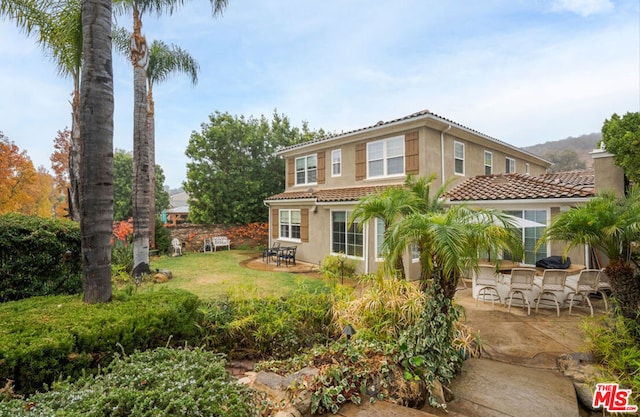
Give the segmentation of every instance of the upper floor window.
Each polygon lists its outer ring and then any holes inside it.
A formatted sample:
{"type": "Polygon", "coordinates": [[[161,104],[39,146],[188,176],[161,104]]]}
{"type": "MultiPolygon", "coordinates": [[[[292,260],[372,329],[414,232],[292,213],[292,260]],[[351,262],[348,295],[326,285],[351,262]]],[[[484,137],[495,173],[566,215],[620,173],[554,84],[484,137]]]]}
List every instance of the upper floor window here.
{"type": "Polygon", "coordinates": [[[454,144],[454,173],[460,175],[464,175],[464,163],[465,153],[464,144],[456,141],[454,144]]]}
{"type": "Polygon", "coordinates": [[[484,153],[484,174],[487,175],[491,175],[492,173],[492,152],[486,151],[484,153]]]}
{"type": "Polygon", "coordinates": [[[530,165],[529,163],[525,163],[525,174],[529,175],[530,173],[530,165]]]}
{"type": "Polygon", "coordinates": [[[300,210],[287,210],[281,209],[279,212],[279,227],[280,229],[279,238],[283,239],[300,240],[301,222],[301,214],[300,210]]]}
{"type": "Polygon", "coordinates": [[[305,157],[296,158],[295,162],[296,178],[296,185],[309,184],[315,184],[317,181],[317,157],[314,153],[314,155],[305,156],[305,157]]]}
{"type": "Polygon", "coordinates": [[[368,178],[391,176],[404,174],[404,137],[400,136],[367,143],[367,162],[368,178]]]}
{"type": "Polygon", "coordinates": [[[506,157],[506,164],[505,171],[507,174],[510,173],[514,173],[516,170],[516,163],[515,159],[508,157],[506,157]]]}
{"type": "Polygon", "coordinates": [[[332,176],[336,177],[341,175],[341,149],[336,149],[331,152],[332,158],[332,176]]]}

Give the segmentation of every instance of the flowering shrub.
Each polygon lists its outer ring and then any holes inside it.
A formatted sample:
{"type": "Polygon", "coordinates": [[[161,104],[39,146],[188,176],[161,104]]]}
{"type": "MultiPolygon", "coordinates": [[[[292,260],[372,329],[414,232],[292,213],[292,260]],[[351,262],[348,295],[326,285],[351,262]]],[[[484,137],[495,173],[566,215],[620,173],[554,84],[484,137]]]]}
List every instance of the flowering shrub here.
{"type": "Polygon", "coordinates": [[[127,221],[122,221],[114,223],[113,227],[111,243],[112,253],[112,260],[111,264],[112,272],[112,276],[115,280],[128,281],[131,276],[133,269],[133,248],[131,244],[133,235],[133,229],[132,218],[127,221]]]}
{"type": "Polygon", "coordinates": [[[249,223],[251,224],[234,226],[230,227],[227,232],[227,236],[234,244],[234,246],[261,247],[266,247],[268,240],[268,223],[249,223]]]}

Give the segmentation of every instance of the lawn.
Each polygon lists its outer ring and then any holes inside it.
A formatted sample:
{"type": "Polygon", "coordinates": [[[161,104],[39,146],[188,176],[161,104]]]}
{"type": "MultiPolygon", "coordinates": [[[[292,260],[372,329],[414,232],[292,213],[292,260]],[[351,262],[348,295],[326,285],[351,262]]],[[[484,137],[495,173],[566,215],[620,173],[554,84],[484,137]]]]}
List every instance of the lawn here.
{"type": "Polygon", "coordinates": [[[259,255],[253,251],[232,250],[234,251],[221,251],[210,253],[188,253],[180,257],[164,256],[151,259],[151,269],[168,270],[172,272],[172,279],[166,283],[143,287],[144,289],[160,287],[185,289],[205,300],[217,299],[229,294],[240,297],[252,298],[270,296],[283,296],[303,287],[310,291],[324,291],[329,288],[323,279],[301,274],[284,272],[262,271],[253,270],[241,265],[243,261],[259,255]]]}

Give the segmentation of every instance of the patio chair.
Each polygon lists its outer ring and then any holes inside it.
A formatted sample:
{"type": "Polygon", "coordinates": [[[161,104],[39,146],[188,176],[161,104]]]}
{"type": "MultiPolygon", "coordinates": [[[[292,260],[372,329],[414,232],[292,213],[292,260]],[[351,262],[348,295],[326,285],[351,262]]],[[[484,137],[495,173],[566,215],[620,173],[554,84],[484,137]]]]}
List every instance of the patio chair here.
{"type": "Polygon", "coordinates": [[[506,304],[508,299],[508,311],[509,313],[514,296],[519,295],[523,305],[523,310],[526,305],[527,311],[527,315],[530,315],[530,306],[531,302],[528,297],[532,295],[532,292],[534,283],[534,279],[536,271],[534,268],[512,268],[509,286],[509,291],[505,302],[506,304]]]}
{"type": "Polygon", "coordinates": [[[213,246],[211,238],[207,237],[205,237],[203,241],[203,252],[213,252],[213,246]]]}
{"type": "Polygon", "coordinates": [[[608,310],[608,298],[607,293],[611,294],[611,286],[610,279],[602,268],[599,278],[598,284],[596,288],[596,292],[602,296],[605,306],[605,310],[608,310]]]}
{"type": "Polygon", "coordinates": [[[486,265],[480,265],[477,272],[475,274],[475,284],[478,288],[476,299],[476,305],[481,297],[483,298],[483,302],[486,301],[486,297],[489,296],[493,305],[496,300],[502,305],[502,300],[498,291],[497,287],[499,280],[499,275],[494,266],[486,265]]]}
{"type": "Polygon", "coordinates": [[[182,246],[180,240],[176,238],[172,239],[171,243],[173,250],[173,254],[176,255],[182,255],[182,246]]]}
{"type": "Polygon", "coordinates": [[[285,266],[289,266],[291,264],[295,265],[296,263],[295,259],[297,247],[293,246],[295,247],[291,247],[283,248],[285,249],[279,251],[278,257],[279,261],[280,262],[284,261],[285,262],[285,266]]]}
{"type": "Polygon", "coordinates": [[[273,246],[264,250],[262,255],[263,259],[263,262],[269,263],[270,259],[270,258],[274,258],[277,257],[280,246],[280,242],[274,242],[273,246]]]}
{"type": "Polygon", "coordinates": [[[567,295],[569,306],[569,314],[571,315],[573,304],[575,297],[580,297],[582,306],[586,302],[590,309],[590,314],[593,318],[594,313],[592,304],[589,297],[590,294],[597,292],[598,282],[599,284],[599,278],[601,274],[601,270],[597,269],[585,269],[580,272],[575,288],[567,284],[567,288],[571,289],[567,295]]]}
{"type": "Polygon", "coordinates": [[[561,304],[558,299],[558,295],[560,294],[564,295],[567,272],[565,269],[545,269],[543,273],[542,280],[540,287],[540,291],[536,300],[536,314],[540,303],[543,299],[545,303],[553,301],[556,308],[558,318],[560,315],[560,306],[561,304]]]}

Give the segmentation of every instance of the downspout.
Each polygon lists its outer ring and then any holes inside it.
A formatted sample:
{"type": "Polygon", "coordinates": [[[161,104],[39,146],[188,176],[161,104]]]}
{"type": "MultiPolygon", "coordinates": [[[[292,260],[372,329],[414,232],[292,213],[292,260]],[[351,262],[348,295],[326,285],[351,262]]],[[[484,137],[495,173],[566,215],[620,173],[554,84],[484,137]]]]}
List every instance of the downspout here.
{"type": "Polygon", "coordinates": [[[452,127],[451,125],[448,125],[448,127],[440,133],[441,156],[441,184],[444,185],[445,183],[445,171],[444,150],[444,134],[449,131],[452,127]]]}
{"type": "Polygon", "coordinates": [[[272,247],[271,240],[271,215],[270,206],[268,203],[263,200],[263,205],[268,208],[268,239],[267,248],[271,248],[272,247]]]}

